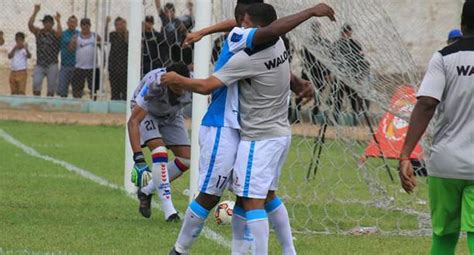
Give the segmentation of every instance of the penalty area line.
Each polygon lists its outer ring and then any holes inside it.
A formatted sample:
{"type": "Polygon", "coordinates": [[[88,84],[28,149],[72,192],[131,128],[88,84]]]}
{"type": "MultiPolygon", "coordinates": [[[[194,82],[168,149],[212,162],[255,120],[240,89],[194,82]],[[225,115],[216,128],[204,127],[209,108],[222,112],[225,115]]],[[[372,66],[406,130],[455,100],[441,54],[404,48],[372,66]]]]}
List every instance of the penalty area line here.
{"type": "MultiPolygon", "coordinates": [[[[129,197],[136,200],[135,195],[127,192],[124,188],[113,183],[102,177],[96,175],[84,169],[62,160],[61,160],[42,154],[33,148],[26,145],[22,143],[16,139],[4,130],[0,128],[0,137],[4,139],[8,143],[20,149],[25,153],[33,157],[41,159],[63,167],[64,168],[69,171],[77,174],[82,177],[94,182],[100,185],[114,189],[122,191],[129,197]]],[[[231,248],[230,241],[226,240],[223,236],[205,226],[202,231],[202,232],[206,238],[215,242],[220,245],[230,249],[231,248]]],[[[158,204],[154,202],[153,206],[161,209],[158,204]]]]}

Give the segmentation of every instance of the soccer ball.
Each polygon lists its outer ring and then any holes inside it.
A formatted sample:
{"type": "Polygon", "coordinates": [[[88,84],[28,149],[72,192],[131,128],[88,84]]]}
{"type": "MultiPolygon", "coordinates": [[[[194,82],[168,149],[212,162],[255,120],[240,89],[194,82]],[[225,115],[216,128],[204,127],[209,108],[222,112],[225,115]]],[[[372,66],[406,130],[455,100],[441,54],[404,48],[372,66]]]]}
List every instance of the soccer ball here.
{"type": "Polygon", "coordinates": [[[223,201],[217,205],[216,209],[214,214],[216,222],[219,225],[223,225],[230,224],[232,220],[233,210],[235,203],[234,201],[223,201]]]}

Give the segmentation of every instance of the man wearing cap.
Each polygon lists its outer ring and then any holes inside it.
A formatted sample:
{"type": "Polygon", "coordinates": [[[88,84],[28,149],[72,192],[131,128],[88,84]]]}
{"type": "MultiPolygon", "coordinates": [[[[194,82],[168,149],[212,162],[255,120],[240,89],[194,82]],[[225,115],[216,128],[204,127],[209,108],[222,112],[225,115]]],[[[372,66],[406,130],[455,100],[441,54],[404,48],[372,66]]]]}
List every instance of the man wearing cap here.
{"type": "Polygon", "coordinates": [[[462,38],[462,33],[460,29],[454,29],[450,31],[448,35],[448,39],[447,42],[448,46],[458,41],[462,38]]]}
{"type": "Polygon", "coordinates": [[[60,48],[60,41],[62,33],[62,30],[60,22],[60,15],[58,12],[54,18],[50,15],[45,15],[43,19],[41,20],[43,24],[43,28],[34,27],[34,22],[38,13],[42,7],[38,4],[34,6],[34,11],[28,22],[29,30],[36,36],[37,56],[37,62],[33,76],[33,93],[36,97],[41,95],[42,83],[45,76],[47,77],[47,96],[54,96],[57,87],[58,79],[58,56],[60,48]],[[52,30],[56,19],[56,30],[52,30]]]}
{"type": "Polygon", "coordinates": [[[417,181],[409,158],[414,148],[422,136],[436,112],[433,137],[427,160],[428,180],[428,190],[432,222],[432,255],[454,255],[461,230],[467,232],[467,238],[470,254],[474,254],[474,99],[474,68],[473,64],[474,54],[474,1],[465,1],[463,8],[461,22],[463,37],[456,42],[434,53],[424,78],[417,93],[417,102],[411,116],[406,139],[400,155],[399,163],[400,169],[399,175],[403,189],[408,193],[412,193],[417,185],[417,181]]]}

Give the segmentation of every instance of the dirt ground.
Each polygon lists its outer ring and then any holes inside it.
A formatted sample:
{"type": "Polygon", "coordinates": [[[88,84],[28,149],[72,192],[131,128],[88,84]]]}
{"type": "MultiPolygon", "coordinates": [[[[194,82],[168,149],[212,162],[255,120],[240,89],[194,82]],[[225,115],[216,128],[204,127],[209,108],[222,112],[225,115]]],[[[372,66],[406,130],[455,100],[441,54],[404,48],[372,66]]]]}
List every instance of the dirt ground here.
{"type": "MultiPolygon", "coordinates": [[[[125,114],[119,113],[112,114],[88,113],[60,112],[47,112],[41,111],[4,109],[0,109],[0,120],[12,120],[42,123],[73,124],[88,125],[100,125],[125,126],[125,114]]],[[[364,126],[356,127],[345,127],[338,129],[328,126],[326,134],[326,139],[332,139],[343,136],[344,137],[350,137],[356,140],[368,140],[371,136],[368,128],[364,126]]],[[[305,124],[294,124],[292,127],[292,131],[293,135],[298,135],[308,137],[317,137],[321,126],[304,123],[305,124]]],[[[185,123],[188,129],[191,125],[191,122],[188,118],[185,123]]]]}

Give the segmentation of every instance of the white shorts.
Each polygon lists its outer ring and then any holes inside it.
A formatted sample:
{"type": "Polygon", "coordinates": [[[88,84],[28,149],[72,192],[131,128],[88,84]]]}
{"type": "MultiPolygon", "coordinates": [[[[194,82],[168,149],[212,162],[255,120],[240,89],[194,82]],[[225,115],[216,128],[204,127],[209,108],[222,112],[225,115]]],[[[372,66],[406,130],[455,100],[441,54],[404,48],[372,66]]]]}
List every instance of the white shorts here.
{"type": "Polygon", "coordinates": [[[162,139],[166,145],[190,145],[188,133],[185,127],[184,120],[182,115],[173,116],[172,118],[158,118],[151,114],[147,114],[140,124],[140,130],[141,146],[146,148],[146,143],[152,140],[157,139],[162,139]]]}
{"type": "Polygon", "coordinates": [[[226,127],[215,127],[201,126],[199,136],[200,150],[199,173],[199,191],[206,194],[212,195],[221,196],[230,181],[240,139],[240,135],[239,130],[226,127]]]}
{"type": "Polygon", "coordinates": [[[279,177],[282,168],[286,160],[291,143],[291,136],[287,136],[258,141],[240,141],[237,156],[234,166],[232,190],[237,196],[249,198],[265,199],[269,191],[273,191],[277,190],[279,177]]]}

